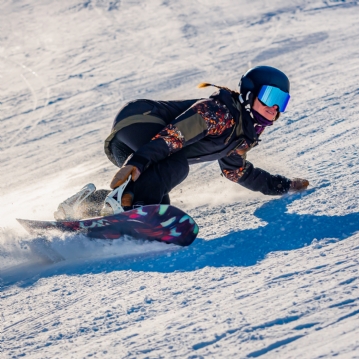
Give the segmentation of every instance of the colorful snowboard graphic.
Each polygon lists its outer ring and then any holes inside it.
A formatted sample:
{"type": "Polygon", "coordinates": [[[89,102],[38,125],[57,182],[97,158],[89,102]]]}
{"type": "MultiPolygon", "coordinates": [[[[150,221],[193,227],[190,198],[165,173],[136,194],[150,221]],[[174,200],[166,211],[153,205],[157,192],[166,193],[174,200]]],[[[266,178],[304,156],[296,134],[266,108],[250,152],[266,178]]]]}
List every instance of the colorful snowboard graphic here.
{"type": "Polygon", "coordinates": [[[31,234],[42,235],[47,231],[52,230],[59,230],[63,232],[77,232],[82,233],[91,238],[110,239],[115,239],[124,235],[128,235],[135,239],[141,239],[152,240],[184,246],[190,245],[197,236],[199,229],[194,220],[187,214],[178,208],[168,205],[149,205],[115,215],[111,216],[94,218],[75,221],[44,221],[17,219],[20,224],[31,234]]]}

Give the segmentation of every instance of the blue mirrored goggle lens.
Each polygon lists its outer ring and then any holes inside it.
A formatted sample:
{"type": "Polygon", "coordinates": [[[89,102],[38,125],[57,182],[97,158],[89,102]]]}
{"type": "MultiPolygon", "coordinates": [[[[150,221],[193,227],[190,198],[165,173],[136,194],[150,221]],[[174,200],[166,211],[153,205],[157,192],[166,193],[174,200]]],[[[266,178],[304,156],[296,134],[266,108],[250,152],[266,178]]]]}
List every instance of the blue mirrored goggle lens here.
{"type": "Polygon", "coordinates": [[[290,95],[276,87],[271,86],[267,85],[263,85],[261,89],[258,96],[258,99],[267,106],[271,107],[275,105],[279,106],[279,112],[284,112],[286,108],[290,98],[290,95]]]}

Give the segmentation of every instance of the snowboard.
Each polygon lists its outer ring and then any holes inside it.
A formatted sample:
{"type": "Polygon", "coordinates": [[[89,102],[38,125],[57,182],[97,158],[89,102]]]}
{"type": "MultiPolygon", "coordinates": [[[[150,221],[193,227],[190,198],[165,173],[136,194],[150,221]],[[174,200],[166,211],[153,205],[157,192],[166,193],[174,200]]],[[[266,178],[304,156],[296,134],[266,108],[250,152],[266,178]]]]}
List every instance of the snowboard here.
{"type": "Polygon", "coordinates": [[[108,239],[116,239],[125,235],[132,237],[134,239],[140,239],[175,244],[181,246],[188,246],[193,242],[199,231],[198,225],[190,216],[181,210],[171,205],[148,205],[114,215],[80,220],[64,221],[45,221],[18,219],[17,220],[30,234],[43,235],[52,230],[57,230],[63,232],[70,232],[81,233],[91,238],[108,239]]]}

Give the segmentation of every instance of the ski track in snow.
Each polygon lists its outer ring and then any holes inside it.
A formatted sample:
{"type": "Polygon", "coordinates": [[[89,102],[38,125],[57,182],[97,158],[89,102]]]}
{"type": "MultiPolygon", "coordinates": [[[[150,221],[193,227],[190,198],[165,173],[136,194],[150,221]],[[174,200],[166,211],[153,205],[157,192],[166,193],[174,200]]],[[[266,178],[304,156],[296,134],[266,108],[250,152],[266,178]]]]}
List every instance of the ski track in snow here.
{"type": "Polygon", "coordinates": [[[326,357],[359,358],[359,312],[358,267],[359,253],[358,170],[359,44],[358,1],[313,0],[233,1],[151,1],[66,0],[61,3],[5,0],[0,5],[0,156],[1,170],[0,193],[0,278],[1,328],[0,347],[4,358],[83,358],[321,358],[326,357]],[[128,101],[138,98],[173,99],[207,97],[214,89],[197,90],[196,84],[205,81],[236,88],[241,75],[249,67],[261,64],[275,66],[287,73],[291,81],[292,98],[288,110],[273,127],[266,130],[259,146],[248,153],[248,160],[271,173],[308,178],[312,184],[307,192],[276,198],[250,192],[220,176],[218,163],[205,163],[192,167],[188,179],[172,192],[172,203],[190,213],[201,227],[199,237],[188,249],[122,238],[112,242],[90,241],[79,235],[49,235],[45,247],[41,238],[28,236],[14,218],[50,219],[58,203],[89,181],[104,189],[116,169],[103,154],[103,144],[117,111],[128,101]],[[64,258],[55,264],[31,249],[36,244],[45,253],[64,258]]]}

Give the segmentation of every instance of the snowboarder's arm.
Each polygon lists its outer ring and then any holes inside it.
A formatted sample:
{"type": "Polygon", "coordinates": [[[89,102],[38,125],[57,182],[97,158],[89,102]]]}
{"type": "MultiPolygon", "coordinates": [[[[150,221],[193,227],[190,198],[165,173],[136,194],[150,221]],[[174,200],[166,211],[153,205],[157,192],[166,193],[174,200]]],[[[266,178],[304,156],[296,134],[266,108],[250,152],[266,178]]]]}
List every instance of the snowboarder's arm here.
{"type": "Polygon", "coordinates": [[[159,133],[147,144],[141,147],[128,162],[128,164],[137,167],[141,173],[152,163],[156,163],[186,146],[193,144],[208,135],[220,135],[227,129],[235,125],[235,121],[227,108],[220,103],[213,100],[206,99],[198,101],[186,111],[176,118],[172,123],[167,126],[159,133]]]}
{"type": "Polygon", "coordinates": [[[290,189],[292,181],[284,176],[277,175],[273,175],[259,168],[255,168],[252,163],[245,160],[244,156],[234,153],[219,160],[219,162],[223,175],[230,180],[239,184],[250,190],[260,192],[267,195],[281,195],[287,193],[290,189]]]}

